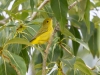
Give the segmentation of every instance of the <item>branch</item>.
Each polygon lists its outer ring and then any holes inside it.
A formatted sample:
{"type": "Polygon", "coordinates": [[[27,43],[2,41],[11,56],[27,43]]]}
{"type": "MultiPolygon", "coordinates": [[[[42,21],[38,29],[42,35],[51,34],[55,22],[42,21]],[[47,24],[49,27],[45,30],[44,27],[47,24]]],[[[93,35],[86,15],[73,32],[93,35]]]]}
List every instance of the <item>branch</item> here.
{"type": "Polygon", "coordinates": [[[91,70],[97,69],[94,67],[92,68],[87,65],[85,66],[87,67],[91,70]]]}
{"type": "MultiPolygon", "coordinates": [[[[37,9],[39,10],[46,4],[51,0],[44,0],[41,4],[37,9]]],[[[37,14],[37,12],[33,12],[32,17],[31,16],[30,21],[35,18],[35,17],[37,14]]]]}
{"type": "Polygon", "coordinates": [[[54,31],[50,39],[49,40],[48,44],[45,51],[44,50],[43,58],[43,62],[42,71],[42,75],[46,75],[46,64],[49,51],[49,49],[51,45],[54,35],[55,35],[57,26],[55,26],[54,31]]]}

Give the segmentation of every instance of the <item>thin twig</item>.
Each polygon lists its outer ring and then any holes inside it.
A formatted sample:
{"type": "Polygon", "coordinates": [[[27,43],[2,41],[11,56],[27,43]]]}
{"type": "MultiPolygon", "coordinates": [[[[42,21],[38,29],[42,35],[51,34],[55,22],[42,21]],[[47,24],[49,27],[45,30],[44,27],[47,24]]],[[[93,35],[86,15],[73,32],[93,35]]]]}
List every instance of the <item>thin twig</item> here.
{"type": "Polygon", "coordinates": [[[76,1],[68,7],[69,10],[73,7],[78,3],[82,1],[83,0],[78,0],[76,1]]]}
{"type": "MultiPolygon", "coordinates": [[[[44,0],[41,4],[37,9],[38,10],[39,10],[46,4],[51,0],[44,0]]],[[[37,12],[33,12],[32,17],[31,16],[30,21],[35,18],[35,17],[37,14],[37,12]]]]}
{"type": "Polygon", "coordinates": [[[74,55],[67,49],[61,44],[59,45],[72,56],[74,57],[74,55]]]}
{"type": "Polygon", "coordinates": [[[94,70],[95,68],[96,67],[92,67],[92,68],[87,65],[85,66],[87,67],[91,70],[94,70]]]}

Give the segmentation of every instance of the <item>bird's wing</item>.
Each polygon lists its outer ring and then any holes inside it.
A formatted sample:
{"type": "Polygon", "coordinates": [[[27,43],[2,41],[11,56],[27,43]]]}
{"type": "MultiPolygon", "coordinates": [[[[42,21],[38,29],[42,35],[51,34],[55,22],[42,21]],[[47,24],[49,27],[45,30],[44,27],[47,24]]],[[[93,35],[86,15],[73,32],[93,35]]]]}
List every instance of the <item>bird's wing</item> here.
{"type": "Polygon", "coordinates": [[[48,31],[47,29],[44,29],[44,27],[41,27],[40,29],[30,42],[37,38],[37,37],[44,33],[48,31]],[[43,29],[44,29],[44,30],[43,29]]]}

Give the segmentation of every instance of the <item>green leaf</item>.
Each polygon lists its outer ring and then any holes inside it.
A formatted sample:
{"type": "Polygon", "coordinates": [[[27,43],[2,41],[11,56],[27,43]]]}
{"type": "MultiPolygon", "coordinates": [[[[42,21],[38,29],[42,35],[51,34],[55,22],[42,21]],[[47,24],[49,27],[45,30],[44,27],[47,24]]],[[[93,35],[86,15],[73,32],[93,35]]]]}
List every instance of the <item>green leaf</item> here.
{"type": "Polygon", "coordinates": [[[91,52],[94,58],[96,55],[99,57],[98,45],[97,38],[97,30],[96,28],[94,33],[89,40],[88,44],[91,52]]]}
{"type": "Polygon", "coordinates": [[[86,5],[85,12],[84,16],[87,28],[89,34],[90,32],[90,0],[87,0],[86,5]]]}
{"type": "Polygon", "coordinates": [[[11,44],[6,48],[11,52],[12,52],[16,54],[19,54],[22,50],[22,45],[20,44],[11,44]]]}
{"type": "Polygon", "coordinates": [[[73,34],[67,29],[64,28],[63,32],[61,33],[63,34],[67,37],[72,38],[70,39],[74,39],[75,38],[73,34]]]}
{"type": "Polygon", "coordinates": [[[81,20],[85,20],[85,21],[87,28],[88,33],[90,33],[90,0],[83,0],[78,3],[79,12],[78,10],[79,16],[80,21],[81,20]]]}
{"type": "Polygon", "coordinates": [[[29,13],[28,15],[28,11],[21,11],[23,12],[19,12],[15,14],[13,14],[13,16],[15,19],[24,20],[28,17],[29,13]]]}
{"type": "Polygon", "coordinates": [[[35,74],[37,75],[41,75],[42,74],[42,70],[40,70],[35,74]]]}
{"type": "Polygon", "coordinates": [[[36,64],[35,67],[35,69],[40,68],[42,67],[42,63],[38,64],[36,64]]]}
{"type": "MultiPolygon", "coordinates": [[[[80,39],[81,37],[79,32],[78,29],[72,26],[71,26],[70,30],[75,37],[80,39]]],[[[78,42],[72,40],[72,44],[74,52],[75,57],[76,56],[78,51],[78,49],[80,45],[78,42]]]]}
{"type": "Polygon", "coordinates": [[[21,75],[25,75],[27,71],[26,65],[24,60],[19,56],[9,52],[10,53],[7,53],[5,54],[9,57],[7,58],[11,58],[10,59],[11,68],[12,66],[15,71],[16,69],[17,74],[21,75]]]}
{"type": "Polygon", "coordinates": [[[92,20],[93,24],[94,22],[94,27],[97,28],[98,28],[100,22],[100,18],[98,16],[94,16],[94,18],[92,20]]]}
{"type": "Polygon", "coordinates": [[[19,38],[14,38],[10,40],[9,40],[5,43],[4,47],[10,44],[25,44],[29,46],[33,46],[32,45],[27,39],[19,38]]]}
{"type": "Polygon", "coordinates": [[[4,62],[2,58],[0,58],[0,75],[5,75],[5,73],[4,62]]]}
{"type": "Polygon", "coordinates": [[[100,2],[96,2],[98,3],[94,4],[98,7],[100,7],[100,2]]]}
{"type": "Polygon", "coordinates": [[[29,15],[28,12],[24,11],[23,11],[21,15],[21,20],[25,20],[28,16],[29,15]]]}
{"type": "Polygon", "coordinates": [[[79,17],[76,15],[71,15],[67,18],[71,23],[71,25],[75,27],[80,28],[80,26],[79,17]]]}
{"type": "Polygon", "coordinates": [[[19,4],[20,4],[26,1],[27,0],[19,0],[21,1],[17,0],[16,0],[13,5],[11,11],[14,11],[15,8],[19,6],[19,4]]]}
{"type": "Polygon", "coordinates": [[[4,19],[4,16],[2,15],[0,15],[0,20],[4,19]]]}
{"type": "Polygon", "coordinates": [[[48,62],[54,62],[58,60],[60,57],[61,59],[63,55],[63,51],[57,44],[53,50],[50,50],[50,52],[48,56],[48,62]]]}
{"type": "Polygon", "coordinates": [[[17,19],[21,19],[21,14],[19,13],[15,13],[17,14],[13,14],[14,18],[17,19]]]}
{"type": "Polygon", "coordinates": [[[74,71],[75,75],[84,75],[86,74],[81,71],[77,69],[75,70],[74,71]]]}
{"type": "Polygon", "coordinates": [[[11,67],[11,65],[5,62],[5,64],[4,62],[1,66],[0,64],[0,75],[17,75],[16,71],[12,68],[14,67],[11,67]]]}
{"type": "Polygon", "coordinates": [[[82,46],[88,50],[89,50],[88,44],[81,40],[77,38],[76,38],[73,40],[81,44],[82,46]]]}
{"type": "Polygon", "coordinates": [[[34,4],[34,0],[30,0],[31,11],[32,10],[33,12],[34,4]]]}
{"type": "Polygon", "coordinates": [[[50,0],[51,6],[52,9],[57,20],[59,21],[61,30],[62,32],[63,30],[64,29],[67,22],[66,16],[67,18],[67,13],[68,7],[67,0],[50,0]]]}
{"type": "Polygon", "coordinates": [[[42,23],[44,19],[42,18],[37,18],[35,19],[28,23],[29,24],[31,24],[34,25],[32,24],[37,25],[42,24],[42,23]]]}
{"type": "Polygon", "coordinates": [[[73,66],[76,60],[76,57],[72,57],[74,58],[64,59],[62,59],[62,61],[65,66],[63,67],[71,68],[75,67],[73,66]]]}
{"type": "Polygon", "coordinates": [[[92,71],[86,66],[84,62],[81,58],[77,58],[77,59],[74,65],[74,69],[77,69],[83,72],[88,75],[94,75],[92,71]]]}
{"type": "Polygon", "coordinates": [[[53,14],[53,12],[50,5],[49,6],[49,2],[44,8],[46,12],[44,14],[46,13],[46,16],[49,17],[53,17],[52,12],[53,14]]]}
{"type": "Polygon", "coordinates": [[[99,52],[100,55],[100,24],[98,27],[97,38],[97,44],[99,52]]]}
{"type": "Polygon", "coordinates": [[[74,72],[75,71],[71,68],[69,69],[68,70],[66,74],[67,75],[75,75],[74,72]]]}
{"type": "Polygon", "coordinates": [[[83,0],[81,1],[77,4],[78,8],[79,20],[83,21],[82,20],[84,19],[84,15],[86,11],[85,12],[87,0],[83,0]]]}
{"type": "Polygon", "coordinates": [[[87,43],[92,35],[93,35],[95,29],[94,24],[93,22],[90,22],[90,34],[89,34],[86,26],[84,22],[81,22],[81,24],[80,29],[83,37],[83,41],[87,43]]]}
{"type": "Polygon", "coordinates": [[[1,27],[0,26],[0,31],[1,31],[7,27],[4,25],[1,27]]]}
{"type": "Polygon", "coordinates": [[[41,64],[43,61],[42,55],[43,54],[39,53],[36,60],[35,65],[37,64],[41,64]]]}
{"type": "Polygon", "coordinates": [[[30,59],[30,58],[26,48],[23,50],[22,49],[19,55],[24,59],[26,66],[27,64],[27,70],[29,65],[30,59]]]}
{"type": "Polygon", "coordinates": [[[7,24],[6,22],[6,27],[15,26],[19,24],[14,22],[16,21],[13,20],[11,22],[10,20],[7,24]]]}
{"type": "Polygon", "coordinates": [[[4,0],[2,1],[0,0],[1,4],[0,5],[0,12],[5,9],[7,9],[9,5],[12,0],[4,0]]]}

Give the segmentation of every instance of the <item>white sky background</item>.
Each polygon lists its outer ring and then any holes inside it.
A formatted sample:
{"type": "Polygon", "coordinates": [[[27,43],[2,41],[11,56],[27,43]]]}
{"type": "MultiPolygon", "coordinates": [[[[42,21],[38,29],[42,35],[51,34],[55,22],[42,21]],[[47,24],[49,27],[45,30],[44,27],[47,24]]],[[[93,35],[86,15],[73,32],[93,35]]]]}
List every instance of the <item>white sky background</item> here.
{"type": "MultiPolygon", "coordinates": [[[[92,54],[88,55],[86,55],[83,59],[87,65],[91,66],[90,67],[95,65],[98,60],[98,58],[92,59],[94,58],[90,55],[92,54]],[[88,61],[87,58],[90,58],[88,61]],[[91,60],[91,65],[90,63],[91,60]]],[[[90,22],[93,18],[93,16],[98,16],[100,19],[100,7],[96,8],[98,9],[98,11],[95,9],[90,11],[90,22]]],[[[13,0],[10,4],[8,8],[9,11],[11,9],[13,4],[15,0],[13,0]]],[[[32,68],[31,70],[32,67],[30,65],[30,67],[27,74],[25,75],[31,75],[32,68]]],[[[4,12],[3,11],[3,16],[4,14],[6,18],[10,17],[4,12]]],[[[22,9],[22,5],[20,5],[19,8],[20,11],[22,9]]],[[[93,2],[94,4],[93,0],[91,0],[93,2]]],[[[53,66],[56,67],[56,66],[57,65],[53,66]]],[[[1,1],[0,4],[1,6],[1,1]]],[[[54,69],[56,69],[55,67],[54,69]]],[[[49,74],[48,73],[48,75],[49,75],[49,74]]]]}

